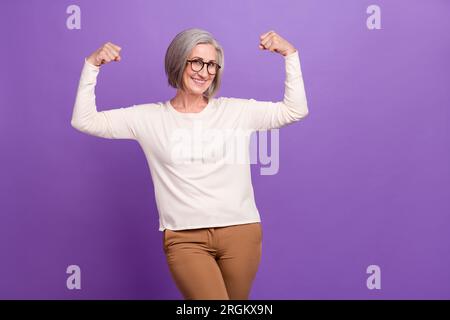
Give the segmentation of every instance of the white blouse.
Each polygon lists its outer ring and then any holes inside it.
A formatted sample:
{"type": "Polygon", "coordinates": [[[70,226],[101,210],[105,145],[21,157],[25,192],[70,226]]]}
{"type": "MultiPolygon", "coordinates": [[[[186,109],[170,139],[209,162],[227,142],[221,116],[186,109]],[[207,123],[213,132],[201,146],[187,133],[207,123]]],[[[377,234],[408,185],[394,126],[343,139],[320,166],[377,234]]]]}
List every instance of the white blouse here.
{"type": "Polygon", "coordinates": [[[155,196],[159,217],[159,230],[169,229],[176,230],[224,226],[260,222],[260,216],[255,203],[250,167],[250,135],[253,131],[279,128],[304,118],[308,113],[307,102],[302,75],[298,50],[284,57],[286,73],[284,99],[279,102],[224,97],[212,98],[201,112],[193,113],[178,112],[169,101],[143,104],[97,112],[95,98],[95,87],[100,68],[91,64],[85,60],[80,79],[72,116],[71,125],[79,131],[95,136],[112,139],[132,139],[137,140],[145,154],[154,186],[155,196]]]}

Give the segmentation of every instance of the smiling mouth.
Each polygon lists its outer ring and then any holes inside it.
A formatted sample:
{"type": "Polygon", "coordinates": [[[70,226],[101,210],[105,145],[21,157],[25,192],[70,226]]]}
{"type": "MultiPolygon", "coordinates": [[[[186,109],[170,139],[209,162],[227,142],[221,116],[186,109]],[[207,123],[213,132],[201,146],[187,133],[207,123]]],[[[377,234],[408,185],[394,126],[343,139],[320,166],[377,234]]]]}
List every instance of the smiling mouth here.
{"type": "Polygon", "coordinates": [[[198,85],[202,85],[206,83],[207,82],[206,80],[202,80],[196,79],[191,77],[191,78],[194,82],[195,83],[198,85]]]}

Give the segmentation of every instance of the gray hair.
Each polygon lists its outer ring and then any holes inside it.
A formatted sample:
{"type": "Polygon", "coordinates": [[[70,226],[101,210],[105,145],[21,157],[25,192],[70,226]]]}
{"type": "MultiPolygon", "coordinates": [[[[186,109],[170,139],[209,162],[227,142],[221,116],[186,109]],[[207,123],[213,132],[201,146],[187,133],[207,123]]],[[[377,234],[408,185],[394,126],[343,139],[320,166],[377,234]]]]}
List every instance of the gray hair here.
{"type": "Polygon", "coordinates": [[[203,94],[207,99],[214,97],[214,96],[220,87],[222,74],[224,66],[224,56],[223,49],[221,46],[208,31],[196,28],[191,28],[178,33],[172,41],[167,49],[165,57],[165,72],[167,76],[169,85],[174,88],[177,89],[185,90],[183,82],[183,74],[187,64],[188,56],[196,45],[201,44],[210,44],[215,47],[217,56],[216,61],[221,67],[216,73],[213,81],[207,90],[203,94]]]}

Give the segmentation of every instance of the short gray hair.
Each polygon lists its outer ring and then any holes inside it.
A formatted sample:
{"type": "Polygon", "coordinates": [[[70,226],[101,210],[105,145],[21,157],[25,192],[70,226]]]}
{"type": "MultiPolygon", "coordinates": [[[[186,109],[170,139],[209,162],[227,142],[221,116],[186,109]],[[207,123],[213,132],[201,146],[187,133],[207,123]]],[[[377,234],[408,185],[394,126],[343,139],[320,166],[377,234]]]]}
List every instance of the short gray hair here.
{"type": "Polygon", "coordinates": [[[221,67],[217,72],[209,88],[202,94],[209,99],[213,97],[220,88],[222,74],[224,67],[224,56],[223,49],[221,46],[208,31],[196,28],[191,28],[178,33],[172,41],[167,49],[165,57],[165,72],[167,76],[169,85],[174,88],[184,90],[183,79],[183,74],[187,64],[188,56],[196,45],[201,44],[210,44],[215,47],[217,56],[216,61],[221,67]]]}

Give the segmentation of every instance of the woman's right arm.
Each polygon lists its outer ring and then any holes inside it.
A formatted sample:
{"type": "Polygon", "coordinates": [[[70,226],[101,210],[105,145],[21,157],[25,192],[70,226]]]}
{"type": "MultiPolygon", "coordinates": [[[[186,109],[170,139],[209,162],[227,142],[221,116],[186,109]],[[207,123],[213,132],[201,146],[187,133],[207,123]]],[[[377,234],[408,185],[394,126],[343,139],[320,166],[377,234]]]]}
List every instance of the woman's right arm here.
{"type": "Polygon", "coordinates": [[[107,43],[97,50],[87,58],[86,57],[81,74],[71,121],[72,126],[81,132],[100,137],[114,139],[136,139],[137,135],[133,124],[136,117],[136,106],[126,107],[114,109],[98,112],[95,99],[95,87],[98,75],[100,71],[101,65],[113,61],[120,61],[120,47],[107,43]]]}

